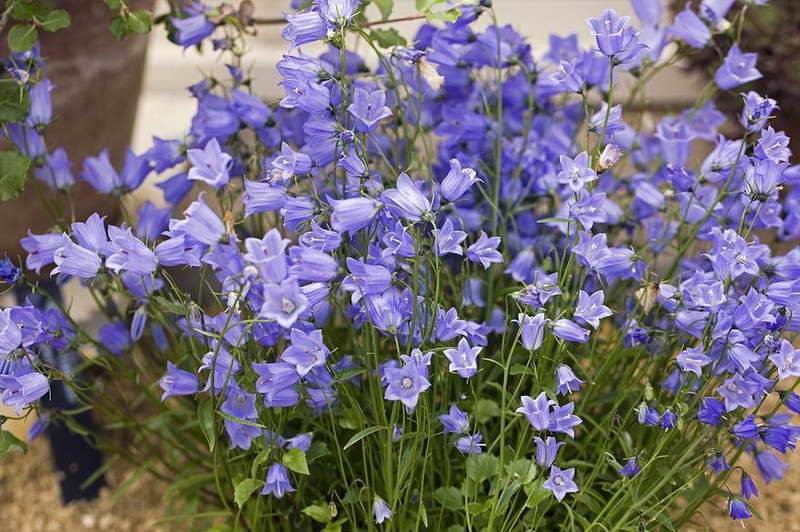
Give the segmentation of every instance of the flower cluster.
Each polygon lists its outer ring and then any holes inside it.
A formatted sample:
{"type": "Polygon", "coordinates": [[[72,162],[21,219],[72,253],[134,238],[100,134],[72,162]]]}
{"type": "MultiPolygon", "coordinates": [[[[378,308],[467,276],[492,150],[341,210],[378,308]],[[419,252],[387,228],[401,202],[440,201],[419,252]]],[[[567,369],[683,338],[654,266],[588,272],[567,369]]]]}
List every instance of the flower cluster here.
{"type": "MultiPolygon", "coordinates": [[[[460,3],[419,28],[411,46],[397,34],[371,32],[363,1],[316,0],[287,15],[288,54],[276,64],[286,96],[270,105],[252,93],[231,28],[216,11],[193,3],[169,19],[175,41],[186,47],[208,40],[229,59],[229,79],[204,79],[190,88],[198,107],[185,139],[157,139],[145,154],[129,153],[119,170],[105,152],[87,159],[77,177],[101,193],[123,195],[135,190],[150,173],[163,174],[164,208],[146,202],[130,220],[110,221],[96,214],[23,239],[28,271],[81,280],[109,318],[96,338],[76,327],[63,311],[24,304],[0,311],[3,403],[33,409],[54,376],[36,353],[43,344],[64,352],[90,344],[123,366],[145,352],[144,376],[158,360],[162,415],[181,420],[158,444],[175,447],[169,464],[212,473],[223,508],[253,529],[275,512],[295,511],[276,499],[299,497],[306,517],[330,525],[396,522],[404,529],[430,521],[496,530],[555,525],[570,517],[578,529],[595,524],[685,523],[710,496],[726,494],[733,519],[750,517],[748,501],[759,491],[744,471],[739,493],[726,492],[726,481],[742,454],[751,454],[764,481],[780,479],[786,466],[778,457],[794,449],[800,432],[790,413],[799,412],[800,352],[792,342],[800,314],[800,248],[781,254],[764,242],[791,242],[799,237],[800,168],[789,165],[789,138],[769,125],[778,103],[745,87],[759,76],[756,58],[737,40],[723,56],[713,82],[692,107],[645,124],[639,102],[651,73],[708,44],[717,32],[736,34],[744,19],[724,21],[731,2],[704,1],[665,24],[660,0],[632,0],[637,22],[609,10],[587,21],[594,42],[582,49],[576,35],[554,36],[540,60],[512,26],[500,26],[489,5],[460,3]],[[720,130],[727,118],[714,107],[712,94],[742,90],[741,137],[729,139],[720,130]],[[197,272],[194,288],[180,288],[174,276],[185,270],[197,272]],[[329,47],[316,57],[302,50],[315,42],[329,47]],[[353,37],[364,44],[360,54],[347,47],[353,37]],[[247,501],[259,487],[267,502],[247,501]]],[[[49,121],[49,83],[40,79],[30,88],[31,106],[25,122],[8,126],[9,139],[36,163],[36,177],[63,191],[75,183],[69,160],[61,148],[49,154],[36,128],[49,121]]],[[[33,83],[40,60],[37,52],[11,59],[21,83],[33,83]]],[[[17,267],[6,261],[0,270],[8,284],[25,282],[17,267]]],[[[153,391],[136,376],[144,399],[153,391]]]]}

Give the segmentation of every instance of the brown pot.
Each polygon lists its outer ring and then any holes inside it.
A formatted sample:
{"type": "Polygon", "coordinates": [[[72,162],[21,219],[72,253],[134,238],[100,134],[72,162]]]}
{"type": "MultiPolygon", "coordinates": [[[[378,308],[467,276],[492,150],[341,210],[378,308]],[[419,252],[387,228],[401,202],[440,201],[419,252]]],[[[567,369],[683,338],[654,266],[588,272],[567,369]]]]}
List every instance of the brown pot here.
{"type": "MultiPolygon", "coordinates": [[[[147,35],[132,35],[120,41],[113,38],[108,29],[113,13],[101,2],[89,2],[85,0],[61,0],[57,5],[70,13],[72,21],[70,27],[54,33],[40,32],[40,48],[45,61],[45,74],[55,86],[52,95],[55,120],[45,129],[45,140],[50,151],[60,146],[66,149],[73,164],[73,171],[77,178],[84,158],[108,148],[116,168],[121,164],[132,133],[141,88],[147,41],[147,35]]],[[[54,193],[31,177],[22,196],[13,201],[0,204],[0,221],[4,229],[0,233],[0,249],[13,257],[25,255],[18,242],[30,229],[34,232],[45,232],[54,222],[42,206],[41,193],[53,197],[54,193]]],[[[96,194],[86,183],[81,182],[72,191],[76,220],[83,220],[96,210],[114,220],[118,208],[116,199],[96,194]]],[[[127,3],[131,9],[152,9],[153,0],[135,0],[127,3]]],[[[7,50],[0,47],[0,53],[7,57],[7,50]]]]}

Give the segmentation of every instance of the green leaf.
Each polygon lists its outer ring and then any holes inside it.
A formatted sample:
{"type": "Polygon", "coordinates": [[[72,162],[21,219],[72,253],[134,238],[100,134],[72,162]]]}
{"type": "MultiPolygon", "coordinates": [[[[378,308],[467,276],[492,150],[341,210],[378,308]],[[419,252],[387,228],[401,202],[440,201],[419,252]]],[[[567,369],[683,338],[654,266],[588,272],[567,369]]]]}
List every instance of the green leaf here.
{"type": "Polygon", "coordinates": [[[7,38],[8,46],[12,52],[24,52],[32,48],[38,38],[38,33],[35,26],[28,24],[19,24],[12,27],[8,34],[7,38]]]}
{"type": "Polygon", "coordinates": [[[49,32],[53,32],[70,26],[71,20],[68,12],[62,9],[58,9],[50,12],[45,16],[40,19],[41,28],[49,32]]]}
{"type": "Polygon", "coordinates": [[[116,11],[120,9],[122,2],[121,0],[105,0],[105,2],[110,10],[112,10],[116,11]]]}
{"type": "Polygon", "coordinates": [[[0,154],[0,202],[7,201],[16,198],[23,192],[25,181],[31,162],[32,161],[16,151],[2,151],[0,154]]]}
{"type": "Polygon", "coordinates": [[[375,29],[369,33],[371,38],[375,41],[383,48],[389,48],[395,46],[406,46],[408,41],[394,28],[390,28],[388,29],[375,29]]]}
{"type": "Polygon", "coordinates": [[[479,455],[470,455],[467,460],[466,469],[468,478],[476,482],[482,482],[493,477],[497,474],[499,466],[499,460],[494,455],[488,454],[481,454],[479,455]]]}
{"type": "Polygon", "coordinates": [[[462,493],[457,487],[439,487],[434,492],[434,496],[439,503],[446,509],[453,511],[458,511],[463,508],[464,504],[462,493]]]}
{"type": "Polygon", "coordinates": [[[535,375],[535,372],[530,368],[520,363],[516,363],[512,365],[508,373],[513,376],[522,375],[535,375]]]}
{"type": "Polygon", "coordinates": [[[352,437],[350,439],[345,445],[343,449],[345,450],[354,445],[359,441],[369,435],[374,433],[386,429],[382,426],[375,426],[373,427],[369,427],[359,432],[352,437]]]}
{"type": "Polygon", "coordinates": [[[501,413],[500,408],[495,401],[487,399],[481,399],[477,401],[476,410],[477,418],[479,423],[484,423],[495,417],[499,417],[501,413]]]}
{"type": "Polygon", "coordinates": [[[125,19],[120,16],[115,16],[112,20],[109,26],[109,30],[113,36],[117,39],[122,39],[126,35],[127,31],[125,19]]]}
{"type": "Polygon", "coordinates": [[[248,478],[243,480],[236,485],[234,492],[234,500],[237,506],[241,508],[244,504],[255,491],[263,486],[264,482],[260,480],[248,478]]]}
{"type": "Polygon", "coordinates": [[[155,295],[151,297],[158,305],[160,307],[166,312],[183,316],[187,314],[188,310],[186,306],[174,302],[162,296],[155,295]]]}
{"type": "Polygon", "coordinates": [[[302,512],[310,517],[315,521],[321,523],[329,523],[332,518],[328,505],[316,504],[305,507],[302,510],[302,512]]]}
{"type": "Polygon", "coordinates": [[[393,10],[394,4],[393,0],[373,0],[373,2],[379,10],[381,14],[383,21],[390,17],[393,10]]]}
{"type": "Polygon", "coordinates": [[[130,32],[142,34],[149,33],[152,27],[152,16],[150,12],[146,10],[137,10],[137,11],[130,13],[127,19],[127,28],[130,32]]]}
{"type": "Polygon", "coordinates": [[[213,453],[216,441],[216,428],[214,416],[213,402],[211,397],[207,397],[202,399],[198,407],[198,417],[201,429],[209,445],[209,450],[213,453]]]}
{"type": "Polygon", "coordinates": [[[26,453],[27,451],[27,445],[16,437],[10,432],[0,429],[0,457],[5,457],[9,452],[26,453]]]}
{"type": "Polygon", "coordinates": [[[300,474],[309,475],[309,471],[305,454],[303,451],[297,448],[293,448],[283,454],[282,463],[289,469],[300,474]]]}
{"type": "Polygon", "coordinates": [[[14,3],[11,16],[14,20],[19,20],[30,21],[35,17],[40,18],[45,17],[50,8],[42,3],[33,1],[18,1],[14,3]]]}

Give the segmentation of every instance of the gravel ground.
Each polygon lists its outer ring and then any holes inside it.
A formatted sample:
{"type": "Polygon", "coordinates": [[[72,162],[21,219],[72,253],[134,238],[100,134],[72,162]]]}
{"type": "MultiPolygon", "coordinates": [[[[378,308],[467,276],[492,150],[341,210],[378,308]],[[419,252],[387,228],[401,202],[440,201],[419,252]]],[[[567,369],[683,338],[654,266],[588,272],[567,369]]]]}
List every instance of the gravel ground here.
{"type": "MultiPolygon", "coordinates": [[[[144,477],[134,480],[129,490],[115,500],[113,488],[124,484],[131,476],[124,468],[112,467],[108,475],[112,487],[104,489],[99,499],[93,502],[73,504],[65,507],[61,505],[56,476],[51,467],[48,444],[43,438],[31,443],[28,455],[12,455],[0,461],[0,514],[3,522],[2,529],[17,532],[66,532],[99,531],[125,532],[176,529],[174,522],[165,527],[156,524],[164,509],[162,497],[164,485],[144,477]]],[[[764,520],[760,521],[755,517],[744,525],[745,530],[761,532],[784,531],[800,531],[800,523],[796,518],[796,509],[800,501],[800,456],[791,457],[794,467],[788,470],[786,481],[769,487],[760,486],[762,493],[756,505],[764,520]]],[[[692,527],[686,530],[742,531],[743,525],[726,517],[720,501],[720,509],[710,504],[704,511],[707,521],[706,527],[692,527]]]]}

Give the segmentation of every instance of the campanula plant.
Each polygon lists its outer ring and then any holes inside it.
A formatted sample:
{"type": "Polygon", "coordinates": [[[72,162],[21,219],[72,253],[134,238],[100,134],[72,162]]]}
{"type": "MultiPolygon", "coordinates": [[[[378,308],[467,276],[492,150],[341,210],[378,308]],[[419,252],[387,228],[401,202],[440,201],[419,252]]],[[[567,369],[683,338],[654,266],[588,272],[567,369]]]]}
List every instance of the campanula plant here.
{"type": "Polygon", "coordinates": [[[771,127],[780,103],[747,89],[760,75],[757,58],[740,38],[747,10],[727,21],[733,2],[703,1],[668,20],[659,0],[631,0],[636,19],[608,10],[587,20],[588,47],[574,35],[553,37],[538,52],[486,2],[417,2],[419,29],[408,40],[392,27],[392,1],[315,0],[297,3],[285,19],[286,55],[276,64],[286,96],[267,103],[252,91],[245,41],[259,23],[250,6],[174,2],[165,22],[175,43],[217,53],[228,67],[225,76],[203,78],[189,88],[198,110],[182,139],[153,139],[153,147],[115,167],[105,152],[74,165],[60,147],[50,151],[42,135],[52,118],[39,49],[7,57],[4,82],[16,83],[30,101],[28,112],[3,128],[57,206],[51,231],[26,236],[23,264],[5,258],[0,267],[4,284],[37,290],[37,275],[79,282],[103,319],[98,331],[82,328],[68,309],[54,304],[41,308],[26,300],[0,311],[0,386],[3,403],[42,420],[68,417],[70,412],[46,411],[39,402],[55,379],[65,380],[105,422],[95,441],[169,486],[178,519],[239,530],[289,529],[582,530],[676,529],[692,521],[705,501],[723,499],[733,520],[757,515],[759,484],[781,480],[799,435],[800,351],[794,346],[800,311],[800,191],[787,136],[771,127]],[[656,117],[645,108],[647,84],[661,70],[713,43],[728,42],[712,66],[716,73],[691,107],[656,117]],[[70,218],[70,188],[82,180],[102,193],[125,197],[156,173],[164,205],[147,202],[118,221],[96,214],[84,221],[70,218]],[[59,373],[39,353],[47,345],[57,353],[82,352],[90,382],[59,373]],[[741,94],[741,114],[731,121],[714,106],[716,94],[741,94]]]}

